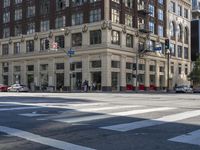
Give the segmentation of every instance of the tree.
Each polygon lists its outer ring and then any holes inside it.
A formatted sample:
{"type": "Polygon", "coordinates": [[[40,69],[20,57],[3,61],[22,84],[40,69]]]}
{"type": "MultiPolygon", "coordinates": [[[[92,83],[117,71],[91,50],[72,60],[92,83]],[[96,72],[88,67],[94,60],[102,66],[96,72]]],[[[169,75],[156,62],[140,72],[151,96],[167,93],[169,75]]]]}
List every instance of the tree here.
{"type": "Polygon", "coordinates": [[[200,58],[199,58],[195,61],[193,69],[189,76],[187,77],[189,77],[192,82],[193,80],[193,85],[199,85],[200,83],[200,58]]]}

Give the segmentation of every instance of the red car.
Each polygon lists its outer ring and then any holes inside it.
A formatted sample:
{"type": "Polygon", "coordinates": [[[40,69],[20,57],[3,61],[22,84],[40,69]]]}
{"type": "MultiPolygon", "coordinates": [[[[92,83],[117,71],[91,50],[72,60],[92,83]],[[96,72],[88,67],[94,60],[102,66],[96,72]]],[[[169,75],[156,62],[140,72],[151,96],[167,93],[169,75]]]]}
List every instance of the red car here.
{"type": "Polygon", "coordinates": [[[0,92],[7,92],[8,86],[6,85],[0,84],[0,92]]]}

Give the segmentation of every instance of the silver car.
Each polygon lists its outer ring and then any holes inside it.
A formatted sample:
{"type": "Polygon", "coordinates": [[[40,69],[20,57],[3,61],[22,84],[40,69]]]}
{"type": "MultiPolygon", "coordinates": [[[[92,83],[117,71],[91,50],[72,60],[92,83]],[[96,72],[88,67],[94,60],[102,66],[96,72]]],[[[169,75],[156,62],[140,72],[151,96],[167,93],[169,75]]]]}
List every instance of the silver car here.
{"type": "Polygon", "coordinates": [[[8,92],[28,92],[29,91],[28,87],[27,87],[23,85],[18,84],[14,84],[9,87],[8,88],[8,92]]]}
{"type": "Polygon", "coordinates": [[[192,93],[193,92],[192,88],[188,87],[190,86],[184,85],[180,85],[182,86],[177,86],[175,89],[176,93],[192,93]]]}

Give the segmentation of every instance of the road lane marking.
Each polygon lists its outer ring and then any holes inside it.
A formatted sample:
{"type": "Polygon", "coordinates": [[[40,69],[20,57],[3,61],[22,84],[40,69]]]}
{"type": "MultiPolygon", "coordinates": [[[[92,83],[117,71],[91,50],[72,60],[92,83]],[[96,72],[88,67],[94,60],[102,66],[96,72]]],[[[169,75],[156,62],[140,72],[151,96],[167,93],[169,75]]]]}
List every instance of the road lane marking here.
{"type": "Polygon", "coordinates": [[[86,121],[96,120],[110,118],[118,116],[126,116],[138,114],[146,113],[150,112],[163,111],[175,109],[175,108],[164,107],[160,107],[158,108],[142,109],[136,110],[126,111],[113,113],[109,113],[101,115],[94,115],[83,117],[79,117],[63,119],[57,119],[53,120],[56,121],[68,123],[74,123],[86,121]]]}
{"type": "Polygon", "coordinates": [[[198,145],[200,146],[200,130],[195,130],[197,131],[194,131],[190,133],[179,136],[169,139],[169,141],[171,141],[176,142],[189,144],[198,145]]]}
{"type": "Polygon", "coordinates": [[[194,111],[189,111],[181,113],[165,116],[157,119],[153,119],[140,121],[130,123],[126,123],[120,124],[110,126],[100,127],[103,129],[119,131],[124,132],[137,129],[153,126],[165,124],[166,123],[178,121],[186,119],[193,117],[199,116],[200,114],[200,110],[196,110],[194,111]]]}
{"type": "Polygon", "coordinates": [[[81,146],[66,142],[50,138],[41,136],[39,135],[28,132],[21,130],[13,128],[6,127],[4,126],[0,126],[0,132],[6,133],[6,134],[22,138],[27,140],[30,141],[38,143],[49,146],[63,150],[95,150],[90,148],[87,147],[81,146]]]}
{"type": "Polygon", "coordinates": [[[27,113],[23,114],[19,114],[20,116],[31,117],[36,117],[45,116],[52,115],[50,114],[45,114],[31,113],[27,113]]]}
{"type": "Polygon", "coordinates": [[[1,108],[0,111],[7,111],[20,110],[34,109],[38,109],[42,107],[16,107],[14,108],[1,108]]]}

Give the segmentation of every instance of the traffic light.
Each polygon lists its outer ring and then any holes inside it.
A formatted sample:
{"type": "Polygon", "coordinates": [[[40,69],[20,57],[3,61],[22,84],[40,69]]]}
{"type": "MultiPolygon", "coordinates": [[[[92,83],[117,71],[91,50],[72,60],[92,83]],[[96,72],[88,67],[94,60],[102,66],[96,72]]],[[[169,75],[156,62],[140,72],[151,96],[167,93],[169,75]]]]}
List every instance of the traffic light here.
{"type": "Polygon", "coordinates": [[[45,49],[49,49],[49,40],[47,38],[45,41],[45,49]]]}
{"type": "Polygon", "coordinates": [[[165,49],[170,49],[170,43],[169,39],[165,39],[165,49]]]}

